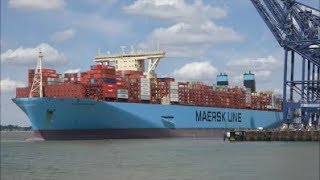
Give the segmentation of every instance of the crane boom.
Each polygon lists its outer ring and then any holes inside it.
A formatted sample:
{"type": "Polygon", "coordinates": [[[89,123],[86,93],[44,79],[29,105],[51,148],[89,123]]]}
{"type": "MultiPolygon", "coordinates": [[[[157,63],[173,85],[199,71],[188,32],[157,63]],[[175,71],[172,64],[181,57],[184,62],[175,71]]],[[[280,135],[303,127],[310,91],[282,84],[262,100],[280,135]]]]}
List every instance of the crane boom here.
{"type": "Polygon", "coordinates": [[[285,50],[283,93],[283,118],[287,121],[295,119],[294,116],[300,113],[301,121],[311,123],[316,120],[320,123],[320,71],[320,10],[309,6],[295,0],[250,0],[280,45],[285,50]],[[299,81],[295,79],[294,75],[295,53],[301,56],[302,64],[302,79],[299,81]],[[287,67],[289,55],[291,58],[291,68],[290,81],[287,77],[287,67]],[[302,98],[298,101],[294,101],[293,94],[296,91],[302,98]],[[287,86],[290,90],[289,95],[289,101],[287,98],[287,86]],[[307,70],[307,79],[305,76],[307,70]]]}

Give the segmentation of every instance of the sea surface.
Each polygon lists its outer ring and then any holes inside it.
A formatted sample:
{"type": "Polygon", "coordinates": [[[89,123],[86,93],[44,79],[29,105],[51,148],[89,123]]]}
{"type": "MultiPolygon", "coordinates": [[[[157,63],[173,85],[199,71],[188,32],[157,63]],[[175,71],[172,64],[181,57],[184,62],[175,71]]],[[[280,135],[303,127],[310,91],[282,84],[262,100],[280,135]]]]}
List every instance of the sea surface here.
{"type": "Polygon", "coordinates": [[[319,180],[319,142],[243,142],[231,143],[227,141],[201,138],[147,139],[117,140],[75,141],[24,141],[32,134],[28,132],[1,132],[1,180],[12,179],[86,179],[90,180],[99,179],[132,180],[176,180],[180,179],[193,180],[319,180]]]}

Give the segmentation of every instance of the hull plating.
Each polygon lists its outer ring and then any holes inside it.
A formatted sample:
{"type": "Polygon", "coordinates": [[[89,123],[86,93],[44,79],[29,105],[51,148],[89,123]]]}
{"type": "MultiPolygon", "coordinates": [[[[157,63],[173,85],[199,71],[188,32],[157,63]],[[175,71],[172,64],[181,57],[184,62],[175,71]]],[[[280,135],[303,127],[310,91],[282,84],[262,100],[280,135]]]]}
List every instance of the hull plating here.
{"type": "Polygon", "coordinates": [[[158,129],[149,129],[143,128],[145,129],[108,129],[74,130],[35,130],[33,134],[33,139],[57,140],[83,140],[106,139],[119,139],[142,138],[159,138],[182,137],[194,137],[192,138],[206,137],[223,138],[224,133],[227,129],[203,129],[205,128],[197,129],[190,128],[186,129],[166,129],[162,128],[158,129]]]}
{"type": "Polygon", "coordinates": [[[282,121],[282,113],[271,111],[264,111],[237,109],[218,108],[190,106],[132,103],[114,102],[105,102],[88,99],[58,98],[18,98],[13,100],[27,115],[31,122],[33,128],[37,134],[48,134],[43,138],[48,139],[55,134],[65,134],[71,137],[72,133],[77,137],[82,137],[81,134],[89,136],[95,132],[100,132],[102,137],[111,138],[150,137],[194,136],[196,130],[201,134],[207,134],[207,136],[211,136],[215,130],[239,128],[245,128],[254,129],[258,127],[270,128],[279,125],[282,121]]]}

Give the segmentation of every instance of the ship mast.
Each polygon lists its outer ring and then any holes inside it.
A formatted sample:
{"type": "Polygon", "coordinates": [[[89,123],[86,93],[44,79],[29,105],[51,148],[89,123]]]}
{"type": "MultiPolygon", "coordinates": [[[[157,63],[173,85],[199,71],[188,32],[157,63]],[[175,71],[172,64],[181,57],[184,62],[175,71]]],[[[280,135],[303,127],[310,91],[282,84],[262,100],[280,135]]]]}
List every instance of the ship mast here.
{"type": "Polygon", "coordinates": [[[158,49],[157,51],[145,52],[134,52],[133,47],[131,47],[131,52],[127,54],[124,50],[125,48],[126,47],[122,46],[122,52],[119,54],[111,55],[109,54],[105,55],[97,54],[99,55],[95,57],[95,62],[102,63],[106,63],[115,62],[115,66],[116,70],[128,70],[141,71],[145,71],[145,69],[144,64],[145,60],[149,60],[148,68],[145,73],[146,76],[147,74],[147,78],[156,78],[155,70],[161,58],[165,57],[165,52],[158,49]]]}
{"type": "Polygon", "coordinates": [[[43,56],[41,50],[40,48],[39,53],[37,65],[35,70],[34,75],[33,81],[29,96],[30,98],[34,97],[38,97],[42,98],[43,96],[43,92],[42,75],[42,64],[43,56]]]}

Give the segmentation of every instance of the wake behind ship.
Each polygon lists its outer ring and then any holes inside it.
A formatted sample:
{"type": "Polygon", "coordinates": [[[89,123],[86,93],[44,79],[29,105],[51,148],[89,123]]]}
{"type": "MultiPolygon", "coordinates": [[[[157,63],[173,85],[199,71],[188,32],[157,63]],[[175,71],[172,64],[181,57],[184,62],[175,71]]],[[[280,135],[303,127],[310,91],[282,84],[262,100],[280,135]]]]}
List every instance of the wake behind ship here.
{"type": "Polygon", "coordinates": [[[172,78],[157,78],[155,72],[156,65],[163,56],[165,52],[150,52],[148,53],[135,53],[101,56],[96,57],[97,64],[92,66],[87,72],[67,73],[59,74],[54,70],[41,68],[43,55],[39,55],[37,68],[29,70],[29,87],[17,88],[16,96],[13,100],[26,114],[30,119],[35,136],[48,140],[65,139],[97,139],[120,138],[151,138],[174,137],[222,137],[225,131],[229,129],[255,129],[259,127],[272,128],[282,123],[281,102],[281,97],[275,95],[270,92],[255,92],[255,84],[254,75],[250,72],[244,74],[244,87],[232,87],[228,85],[226,74],[217,75],[217,85],[208,85],[198,82],[177,82],[172,78]],[[149,59],[149,69],[144,73],[144,59],[149,59]],[[115,67],[109,64],[115,61],[115,67]]]}

